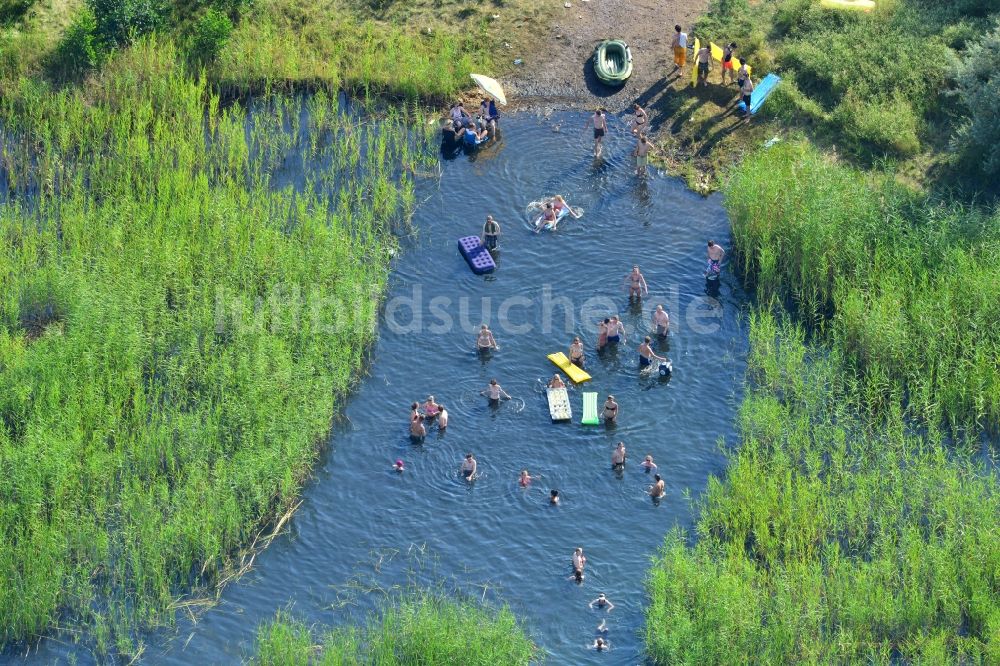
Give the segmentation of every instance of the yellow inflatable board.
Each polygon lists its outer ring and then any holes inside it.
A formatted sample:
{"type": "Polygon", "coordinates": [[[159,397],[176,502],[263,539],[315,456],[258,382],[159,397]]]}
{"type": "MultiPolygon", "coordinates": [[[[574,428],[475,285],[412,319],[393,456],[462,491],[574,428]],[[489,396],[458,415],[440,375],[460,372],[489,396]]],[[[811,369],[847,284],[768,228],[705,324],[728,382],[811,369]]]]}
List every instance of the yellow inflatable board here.
{"type": "Polygon", "coordinates": [[[697,55],[700,50],[700,42],[697,37],[694,42],[694,54],[691,60],[692,64],[691,71],[691,87],[697,87],[698,78],[697,55]]]}
{"type": "Polygon", "coordinates": [[[826,8],[865,11],[865,12],[873,10],[877,4],[872,0],[820,0],[820,5],[826,8]]]}
{"type": "MultiPolygon", "coordinates": [[[[724,55],[723,49],[714,43],[710,43],[711,54],[713,58],[721,63],[723,59],[724,55]]],[[[734,56],[732,60],[734,70],[734,74],[739,70],[743,62],[734,56]]],[[[747,72],[752,75],[752,68],[748,66],[747,72]]]]}
{"type": "Polygon", "coordinates": [[[590,375],[577,366],[572,364],[566,355],[562,352],[550,354],[546,357],[561,369],[573,382],[580,383],[586,382],[592,379],[590,375]]]}

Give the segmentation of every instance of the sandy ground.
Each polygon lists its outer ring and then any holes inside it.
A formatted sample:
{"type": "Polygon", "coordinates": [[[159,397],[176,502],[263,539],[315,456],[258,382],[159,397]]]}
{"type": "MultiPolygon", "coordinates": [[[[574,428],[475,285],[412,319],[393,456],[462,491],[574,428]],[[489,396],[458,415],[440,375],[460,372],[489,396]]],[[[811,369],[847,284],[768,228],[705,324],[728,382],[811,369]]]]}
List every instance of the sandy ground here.
{"type": "Polygon", "coordinates": [[[665,94],[676,76],[668,76],[673,67],[670,45],[674,25],[679,22],[687,33],[694,19],[706,10],[709,0],[541,0],[557,4],[551,27],[540,26],[537,33],[538,43],[523,55],[508,49],[511,60],[522,58],[525,62],[502,79],[512,110],[525,107],[544,110],[551,108],[591,108],[603,106],[612,112],[621,112],[638,100],[648,108],[652,121],[656,121],[657,98],[665,94]],[[605,86],[596,79],[591,63],[592,51],[601,40],[620,37],[630,45],[633,57],[633,73],[625,86],[618,88],[605,86]],[[568,2],[572,7],[562,7],[568,2]]]}

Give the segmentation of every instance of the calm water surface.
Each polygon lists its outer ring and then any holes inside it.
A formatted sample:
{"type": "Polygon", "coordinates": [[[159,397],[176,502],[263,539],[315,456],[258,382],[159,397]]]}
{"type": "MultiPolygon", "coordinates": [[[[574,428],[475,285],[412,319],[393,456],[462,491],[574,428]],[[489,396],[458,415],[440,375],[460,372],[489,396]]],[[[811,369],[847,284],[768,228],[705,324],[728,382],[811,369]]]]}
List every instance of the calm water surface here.
{"type": "MultiPolygon", "coordinates": [[[[707,297],[702,272],[707,238],[729,245],[729,226],[719,196],[703,198],[688,191],[680,181],[657,173],[643,180],[633,176],[629,154],[634,143],[622,122],[613,121],[603,160],[594,161],[583,115],[564,114],[546,118],[523,115],[505,119],[503,141],[477,154],[444,161],[441,176],[419,182],[415,229],[393,267],[389,296],[367,376],[349,401],[287,533],[256,558],[256,568],[224,592],[219,604],[194,622],[180,617],[177,627],[150,635],[142,662],[153,664],[237,663],[251,654],[256,627],[283,608],[309,623],[328,625],[361,620],[388,591],[411,584],[441,584],[484,599],[509,603],[553,664],[641,664],[644,581],[650,560],[670,527],[693,525],[691,498],[702,494],[709,476],[725,473],[719,442],[735,443],[734,416],[742,391],[747,343],[744,294],[726,270],[718,299],[707,297]],[[551,424],[541,384],[555,371],[544,355],[566,349],[575,333],[585,338],[592,381],[585,389],[614,394],[622,408],[617,428],[580,426],[580,389],[570,389],[574,423],[551,424]],[[504,230],[497,273],[483,277],[473,276],[455,248],[456,237],[479,233],[485,213],[492,213],[504,230]],[[671,311],[672,333],[655,347],[672,359],[676,371],[669,381],[639,375],[635,347],[649,328],[650,311],[661,302],[671,311]],[[582,219],[565,221],[555,233],[532,234],[524,207],[529,201],[555,192],[586,211],[582,219]],[[446,435],[432,427],[424,445],[414,447],[407,435],[408,406],[432,393],[449,408],[452,420],[446,435]],[[617,312],[624,316],[629,342],[600,357],[594,351],[596,319],[617,312]],[[612,651],[599,654],[586,649],[603,614],[586,607],[602,591],[617,607],[607,616],[612,651]],[[621,282],[634,262],[641,266],[652,293],[639,305],[629,305],[621,282]],[[655,505],[645,492],[653,479],[637,466],[646,453],[653,455],[666,481],[667,496],[655,505]],[[474,353],[474,328],[485,320],[494,330],[502,350],[485,360],[474,353]],[[493,410],[478,393],[494,376],[515,399],[493,410]],[[459,478],[459,465],[466,450],[476,453],[482,476],[471,486],[459,478]],[[571,581],[570,554],[577,545],[588,555],[587,580],[579,586],[571,581]],[[610,452],[621,439],[631,456],[623,475],[610,470],[610,452]],[[525,490],[516,483],[522,467],[541,477],[525,490]],[[561,491],[561,507],[546,505],[552,487],[561,491]],[[389,470],[396,457],[407,462],[404,475],[389,470]]],[[[66,647],[48,640],[34,656],[44,663],[67,658],[66,647]]]]}

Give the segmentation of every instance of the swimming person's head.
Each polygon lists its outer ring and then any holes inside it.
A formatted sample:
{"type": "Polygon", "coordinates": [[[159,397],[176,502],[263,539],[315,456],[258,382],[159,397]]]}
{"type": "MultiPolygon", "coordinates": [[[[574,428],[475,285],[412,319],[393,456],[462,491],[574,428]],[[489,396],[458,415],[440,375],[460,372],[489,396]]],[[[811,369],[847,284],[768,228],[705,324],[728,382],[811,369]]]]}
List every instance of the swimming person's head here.
{"type": "Polygon", "coordinates": [[[604,321],[605,324],[609,324],[611,320],[609,318],[605,318],[604,321]]]}
{"type": "MultiPolygon", "coordinates": [[[[489,330],[487,325],[484,323],[485,324],[481,324],[481,331],[487,331],[489,330]]],[[[490,219],[492,219],[488,217],[488,221],[490,219]]]]}
{"type": "MultiPolygon", "coordinates": [[[[619,443],[618,441],[617,448],[619,449],[624,448],[624,444],[621,440],[619,443]]],[[[613,399],[614,398],[609,396],[609,399],[613,399]]]]}
{"type": "Polygon", "coordinates": [[[432,403],[434,402],[434,397],[433,395],[429,395],[426,400],[427,402],[432,403]]]}
{"type": "Polygon", "coordinates": [[[419,404],[417,402],[413,402],[411,406],[411,409],[416,410],[419,408],[419,404]]]}
{"type": "Polygon", "coordinates": [[[550,491],[550,495],[551,501],[558,501],[559,496],[559,492],[557,489],[553,489],[550,491]]]}
{"type": "Polygon", "coordinates": [[[661,305],[657,305],[656,310],[659,311],[663,311],[664,308],[662,304],[661,305]]]}
{"type": "Polygon", "coordinates": [[[470,460],[473,458],[473,454],[471,452],[467,452],[465,456],[466,460],[470,460]]]}
{"type": "Polygon", "coordinates": [[[492,215],[487,215],[486,217],[486,221],[488,222],[492,222],[493,220],[493,219],[492,215]]]}
{"type": "Polygon", "coordinates": [[[645,457],[645,462],[652,462],[653,460],[652,456],[647,454],[645,457]]]}
{"type": "Polygon", "coordinates": [[[708,247],[712,247],[715,245],[713,240],[709,240],[707,241],[707,245],[708,247]]]}
{"type": "Polygon", "coordinates": [[[655,481],[659,482],[660,480],[661,482],[661,477],[659,474],[655,474],[654,477],[655,481]]]}
{"type": "Polygon", "coordinates": [[[650,343],[651,341],[651,337],[649,336],[645,336],[644,340],[646,343],[650,343]]]}
{"type": "Polygon", "coordinates": [[[494,377],[494,379],[491,379],[490,384],[493,385],[497,385],[497,381],[494,377]]]}

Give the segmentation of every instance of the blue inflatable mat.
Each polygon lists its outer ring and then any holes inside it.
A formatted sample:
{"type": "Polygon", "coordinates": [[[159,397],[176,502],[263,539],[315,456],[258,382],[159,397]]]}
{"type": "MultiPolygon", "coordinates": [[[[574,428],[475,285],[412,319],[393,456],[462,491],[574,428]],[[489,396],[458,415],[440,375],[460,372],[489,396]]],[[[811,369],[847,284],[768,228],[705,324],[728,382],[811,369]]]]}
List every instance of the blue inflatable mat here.
{"type": "MultiPolygon", "coordinates": [[[[751,104],[750,113],[755,114],[780,81],[780,77],[772,73],[764,77],[755,87],[751,94],[751,104]]],[[[746,113],[746,104],[741,100],[738,105],[739,112],[746,113]]]]}
{"type": "Polygon", "coordinates": [[[479,237],[475,236],[467,236],[458,239],[458,248],[474,273],[479,275],[491,272],[496,269],[496,264],[489,252],[481,243],[479,237]]]}

